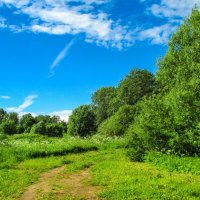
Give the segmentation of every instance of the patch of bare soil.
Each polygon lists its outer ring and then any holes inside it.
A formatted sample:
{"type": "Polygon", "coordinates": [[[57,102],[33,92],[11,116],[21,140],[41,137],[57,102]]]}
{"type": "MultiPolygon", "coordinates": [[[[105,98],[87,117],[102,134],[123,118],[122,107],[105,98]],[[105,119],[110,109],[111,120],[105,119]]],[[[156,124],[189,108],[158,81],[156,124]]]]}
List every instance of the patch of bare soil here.
{"type": "Polygon", "coordinates": [[[48,199],[48,195],[50,195],[52,200],[53,199],[64,199],[65,197],[69,197],[75,199],[96,200],[98,200],[97,193],[101,190],[97,187],[92,186],[89,184],[90,178],[90,174],[89,169],[86,169],[76,173],[70,175],[64,172],[64,170],[66,166],[61,166],[63,167],[56,168],[45,173],[39,178],[38,182],[30,186],[29,187],[24,193],[21,197],[20,200],[36,200],[43,199],[44,196],[47,200],[48,199]]]}

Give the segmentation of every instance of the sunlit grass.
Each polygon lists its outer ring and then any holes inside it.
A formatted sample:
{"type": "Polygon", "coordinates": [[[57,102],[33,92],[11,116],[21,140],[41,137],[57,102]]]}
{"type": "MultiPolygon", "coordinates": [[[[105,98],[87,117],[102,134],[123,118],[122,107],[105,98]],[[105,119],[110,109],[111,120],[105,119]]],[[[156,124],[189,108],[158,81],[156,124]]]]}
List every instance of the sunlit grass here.
{"type": "MultiPolygon", "coordinates": [[[[27,187],[37,181],[42,173],[56,167],[67,165],[63,173],[68,174],[72,174],[84,169],[89,168],[91,175],[90,185],[101,187],[101,192],[97,195],[102,199],[114,200],[151,199],[167,199],[171,200],[194,199],[200,199],[200,181],[199,158],[177,158],[179,157],[152,153],[146,155],[146,163],[131,162],[126,155],[126,149],[124,149],[126,142],[124,139],[114,138],[103,138],[99,136],[84,139],[78,138],[69,138],[71,137],[53,139],[35,135],[18,135],[6,138],[1,140],[0,155],[0,200],[19,199],[20,196],[27,187]]],[[[56,195],[53,191],[41,197],[44,199],[56,199],[56,195]]],[[[62,199],[78,199],[78,197],[67,196],[62,199]]]]}
{"type": "Polygon", "coordinates": [[[152,165],[145,163],[134,163],[128,160],[125,155],[124,150],[115,150],[111,151],[91,152],[79,155],[81,154],[67,156],[67,159],[74,161],[67,169],[67,171],[80,170],[91,165],[92,180],[91,184],[102,187],[102,191],[98,196],[104,199],[114,200],[131,199],[168,199],[172,200],[191,199],[200,199],[200,176],[189,174],[170,172],[166,170],[162,170],[152,165]]]}

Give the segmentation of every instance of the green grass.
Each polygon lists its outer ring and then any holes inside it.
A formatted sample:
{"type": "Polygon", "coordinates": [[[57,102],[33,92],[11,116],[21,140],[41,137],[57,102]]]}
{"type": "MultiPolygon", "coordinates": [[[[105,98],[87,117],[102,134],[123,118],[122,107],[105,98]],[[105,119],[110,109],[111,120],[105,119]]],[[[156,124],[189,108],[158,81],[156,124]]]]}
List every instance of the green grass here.
{"type": "Polygon", "coordinates": [[[66,157],[72,161],[73,161],[67,169],[68,172],[73,171],[80,170],[86,167],[91,166],[92,176],[92,184],[97,186],[101,186],[103,190],[99,195],[101,198],[111,200],[148,199],[167,199],[171,200],[194,199],[200,199],[200,176],[185,173],[170,172],[166,170],[164,171],[154,166],[147,163],[134,163],[129,161],[125,155],[124,150],[114,150],[112,151],[90,152],[82,154],[72,155],[66,157]]]}
{"type": "Polygon", "coordinates": [[[125,146],[125,140],[116,138],[117,139],[105,138],[97,136],[90,138],[83,139],[76,137],[54,138],[50,138],[34,134],[23,134],[21,135],[16,135],[7,138],[0,141],[0,169],[5,169],[12,168],[19,162],[21,162],[27,159],[34,158],[42,157],[57,156],[65,155],[69,153],[76,153],[89,151],[94,150],[102,149],[117,148],[125,146]]]}
{"type": "Polygon", "coordinates": [[[27,186],[28,186],[37,180],[42,172],[46,171],[53,168],[63,165],[63,158],[61,157],[50,157],[46,158],[39,158],[35,159],[27,160],[16,165],[15,167],[7,169],[1,169],[0,172],[0,199],[2,200],[17,199],[21,194],[27,186]]]}
{"type": "Polygon", "coordinates": [[[36,181],[41,173],[48,170],[64,164],[68,164],[69,161],[65,159],[64,155],[71,153],[77,153],[101,149],[107,149],[118,148],[124,146],[125,142],[123,139],[118,139],[104,138],[97,136],[90,138],[83,139],[79,138],[72,137],[58,138],[50,138],[34,134],[24,134],[20,135],[17,135],[6,137],[1,136],[0,145],[0,200],[18,198],[27,186],[36,181]]]}
{"type": "MultiPolygon", "coordinates": [[[[53,139],[35,135],[17,135],[10,137],[1,139],[0,154],[0,200],[18,199],[22,193],[28,186],[37,181],[41,173],[62,165],[67,164],[67,167],[64,173],[71,174],[75,173],[86,168],[90,168],[91,176],[90,184],[101,187],[102,191],[98,195],[101,199],[116,200],[129,200],[137,199],[146,200],[155,199],[184,200],[200,199],[200,158],[182,158],[154,153],[149,153],[145,158],[145,163],[132,162],[128,159],[124,148],[126,141],[123,139],[118,139],[104,138],[97,136],[85,139],[65,137],[67,138],[53,139]]],[[[55,193],[48,193],[41,199],[56,199],[55,193]]],[[[77,200],[78,198],[67,196],[63,199],[77,200]]]]}
{"type": "Polygon", "coordinates": [[[177,172],[184,173],[189,173],[193,174],[200,175],[200,158],[196,157],[181,157],[173,155],[167,155],[157,152],[151,152],[147,154],[146,153],[144,160],[145,158],[145,162],[152,164],[160,168],[160,169],[177,172]]]}

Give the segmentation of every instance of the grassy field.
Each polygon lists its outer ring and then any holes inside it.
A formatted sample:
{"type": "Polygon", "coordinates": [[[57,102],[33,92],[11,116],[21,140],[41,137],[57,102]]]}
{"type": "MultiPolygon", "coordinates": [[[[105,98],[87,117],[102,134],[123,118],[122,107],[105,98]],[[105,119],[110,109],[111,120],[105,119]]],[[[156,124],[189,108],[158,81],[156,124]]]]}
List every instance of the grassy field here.
{"type": "MultiPolygon", "coordinates": [[[[71,174],[76,174],[87,169],[91,176],[88,183],[89,185],[100,188],[97,195],[101,199],[115,200],[128,199],[172,199],[177,200],[186,199],[200,199],[200,158],[179,158],[175,156],[170,156],[154,153],[146,155],[144,163],[131,162],[126,156],[125,139],[119,139],[103,138],[96,136],[88,139],[70,138],[51,139],[35,135],[18,135],[7,138],[1,138],[0,157],[0,199],[19,199],[21,195],[26,189],[30,185],[37,181],[41,174],[53,168],[66,165],[65,170],[62,172],[63,176],[58,176],[54,182],[49,192],[40,195],[41,199],[58,199],[57,195],[62,188],[54,185],[62,181],[60,179],[71,174]]],[[[78,195],[74,197],[63,194],[60,199],[84,199],[78,195]]]]}

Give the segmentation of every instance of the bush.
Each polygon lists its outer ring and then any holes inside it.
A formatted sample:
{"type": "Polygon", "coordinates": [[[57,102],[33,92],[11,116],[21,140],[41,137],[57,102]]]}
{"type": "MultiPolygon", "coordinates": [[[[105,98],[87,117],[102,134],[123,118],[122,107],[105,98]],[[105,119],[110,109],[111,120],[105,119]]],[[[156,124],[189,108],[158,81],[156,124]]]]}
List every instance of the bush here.
{"type": "Polygon", "coordinates": [[[46,133],[45,131],[46,135],[54,137],[62,137],[63,135],[63,128],[61,124],[57,123],[48,123],[50,124],[46,124],[46,133]]]}
{"type": "Polygon", "coordinates": [[[48,136],[53,137],[62,137],[65,130],[65,128],[62,123],[45,123],[44,121],[40,121],[40,122],[32,126],[31,133],[34,133],[48,136]]]}
{"type": "Polygon", "coordinates": [[[125,132],[129,126],[133,121],[135,116],[136,116],[139,111],[138,112],[138,107],[135,106],[125,105],[121,107],[120,108],[113,116],[112,116],[102,123],[99,127],[97,132],[102,135],[111,136],[122,136],[126,133],[125,132]]]}
{"type": "Polygon", "coordinates": [[[41,134],[45,135],[46,131],[45,123],[42,121],[38,123],[33,125],[31,129],[31,133],[41,134]]]}
{"type": "Polygon", "coordinates": [[[3,121],[0,125],[0,133],[3,134],[11,135],[12,134],[16,134],[17,132],[16,126],[15,122],[11,120],[6,120],[8,121],[3,121]]]}
{"type": "Polygon", "coordinates": [[[169,170],[167,171],[174,172],[172,171],[183,173],[190,173],[198,175],[200,175],[200,158],[186,157],[181,157],[174,155],[166,155],[159,152],[148,152],[150,153],[146,154],[144,158],[145,162],[150,163],[162,169],[169,170]]]}

